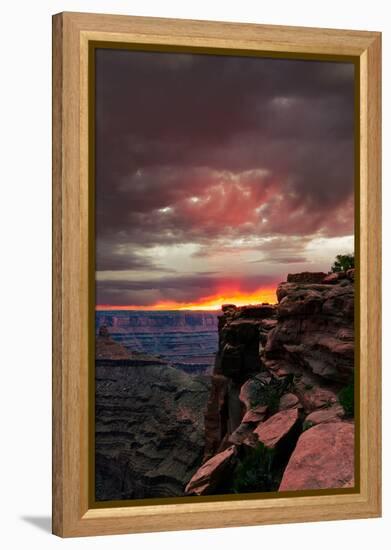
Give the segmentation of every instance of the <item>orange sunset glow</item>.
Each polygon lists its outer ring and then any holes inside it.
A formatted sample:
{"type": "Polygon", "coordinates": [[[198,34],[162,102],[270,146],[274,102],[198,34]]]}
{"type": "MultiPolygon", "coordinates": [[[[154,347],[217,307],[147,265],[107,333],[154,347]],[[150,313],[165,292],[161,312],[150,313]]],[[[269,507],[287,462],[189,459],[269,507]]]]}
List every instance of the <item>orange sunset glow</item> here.
{"type": "Polygon", "coordinates": [[[275,288],[260,288],[255,291],[250,293],[242,292],[240,290],[232,291],[222,291],[216,295],[212,296],[203,297],[195,302],[190,302],[184,303],[172,301],[161,301],[149,306],[117,305],[104,304],[95,306],[97,311],[114,310],[149,310],[153,311],[166,310],[186,310],[197,311],[201,310],[212,311],[218,311],[223,304],[233,304],[237,306],[241,306],[250,304],[271,303],[276,303],[276,297],[275,288]]]}

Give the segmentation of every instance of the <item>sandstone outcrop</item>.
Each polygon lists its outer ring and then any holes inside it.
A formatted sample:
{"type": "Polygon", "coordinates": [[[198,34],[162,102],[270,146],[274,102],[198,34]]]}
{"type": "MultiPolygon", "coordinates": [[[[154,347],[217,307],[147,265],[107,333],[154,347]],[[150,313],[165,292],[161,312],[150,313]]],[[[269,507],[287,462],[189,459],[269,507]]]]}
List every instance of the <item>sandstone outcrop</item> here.
{"type": "Polygon", "coordinates": [[[354,353],[354,333],[353,329],[354,309],[354,287],[351,279],[340,277],[338,284],[318,284],[284,283],[280,284],[277,291],[279,303],[276,309],[278,320],[276,327],[270,332],[265,349],[265,354],[268,359],[297,366],[320,376],[324,379],[341,383],[349,381],[353,375],[354,353]]]}
{"type": "Polygon", "coordinates": [[[260,442],[270,449],[274,449],[285,437],[287,437],[297,424],[299,419],[298,410],[297,408],[293,409],[288,409],[275,414],[266,421],[260,423],[254,432],[257,435],[260,442]]]}
{"type": "Polygon", "coordinates": [[[257,424],[265,419],[267,413],[268,407],[268,405],[259,405],[257,406],[249,409],[245,414],[242,420],[243,423],[255,423],[257,424]]]}
{"type": "Polygon", "coordinates": [[[185,492],[190,495],[192,494],[201,495],[211,494],[218,486],[221,481],[232,473],[236,451],[235,446],[233,445],[224,451],[217,454],[203,464],[192,478],[186,487],[185,492]]]}
{"type": "Polygon", "coordinates": [[[294,394],[290,393],[285,393],[281,398],[279,404],[279,409],[280,411],[288,409],[297,408],[302,408],[302,406],[298,397],[294,394]]]}
{"type": "Polygon", "coordinates": [[[261,370],[260,349],[261,345],[261,334],[266,334],[274,327],[275,315],[275,309],[273,305],[264,304],[240,308],[227,304],[222,307],[223,315],[219,317],[219,341],[214,370],[211,380],[211,390],[205,417],[205,447],[204,460],[208,460],[214,454],[224,449],[229,444],[228,437],[240,426],[246,408],[241,401],[240,393],[244,383],[252,377],[257,375],[261,370]]]}
{"type": "MultiPolygon", "coordinates": [[[[235,457],[236,468],[230,470],[233,478],[237,475],[243,476],[244,465],[257,462],[251,453],[257,453],[266,462],[257,466],[262,472],[253,471],[243,483],[248,491],[268,490],[272,487],[288,490],[349,486],[353,483],[354,425],[339,402],[339,392],[352,381],[354,372],[354,270],[337,274],[307,273],[288,275],[288,281],[279,285],[276,291],[278,301],[276,305],[236,307],[230,303],[222,307],[223,315],[219,317],[219,346],[211,382],[212,386],[205,416],[205,451],[203,460],[208,472],[214,464],[213,459],[218,456],[217,466],[225,456],[228,448],[235,457]],[[252,488],[249,479],[256,480],[252,488]],[[259,450],[261,444],[266,451],[259,450]]],[[[213,483],[208,482],[206,491],[221,491],[224,483],[222,470],[217,467],[213,469],[213,483]]],[[[194,481],[204,476],[203,466],[193,477],[194,481]]]]}
{"type": "Polygon", "coordinates": [[[237,492],[289,491],[293,490],[350,487],[354,485],[354,421],[352,417],[352,403],[342,403],[341,392],[348,389],[354,377],[354,270],[334,274],[318,273],[291,274],[276,290],[277,304],[258,304],[240,307],[225,303],[219,318],[208,316],[135,315],[130,318],[132,337],[140,331],[159,329],[160,323],[173,323],[169,339],[165,342],[175,357],[175,331],[182,326],[187,334],[193,323],[199,332],[212,339],[209,326],[218,323],[218,346],[212,376],[194,375],[172,367],[166,358],[127,348],[112,339],[113,330],[123,330],[124,318],[120,314],[109,330],[101,323],[96,340],[96,500],[112,500],[189,495],[196,496],[237,492]]]}
{"type": "Polygon", "coordinates": [[[326,273],[322,272],[302,272],[300,273],[292,274],[288,274],[287,279],[287,283],[295,283],[314,284],[322,282],[327,275],[326,273]]]}
{"type": "Polygon", "coordinates": [[[304,424],[308,426],[311,426],[323,423],[332,422],[336,422],[341,421],[345,414],[342,406],[337,403],[331,406],[332,407],[317,410],[309,414],[305,419],[304,424]]]}
{"type": "Polygon", "coordinates": [[[354,425],[350,422],[338,422],[336,423],[322,423],[307,430],[301,435],[284,473],[280,486],[278,491],[284,491],[333,488],[350,487],[354,486],[354,425]]]}

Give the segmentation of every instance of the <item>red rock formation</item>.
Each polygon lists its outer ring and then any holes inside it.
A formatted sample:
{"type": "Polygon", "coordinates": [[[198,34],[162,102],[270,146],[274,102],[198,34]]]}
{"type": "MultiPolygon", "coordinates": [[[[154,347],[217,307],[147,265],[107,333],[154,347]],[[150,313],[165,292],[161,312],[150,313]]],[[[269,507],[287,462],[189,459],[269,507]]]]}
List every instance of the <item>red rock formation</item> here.
{"type": "Polygon", "coordinates": [[[323,423],[332,422],[336,422],[341,421],[344,415],[344,410],[342,406],[337,403],[328,408],[316,410],[307,416],[304,423],[305,425],[309,425],[311,426],[323,423]]]}
{"type": "Polygon", "coordinates": [[[343,272],[334,272],[336,273],[331,273],[326,276],[322,281],[323,284],[335,284],[339,282],[345,275],[345,273],[343,272]]]}
{"type": "Polygon", "coordinates": [[[300,437],[284,473],[280,486],[278,491],[304,490],[349,487],[354,486],[354,424],[349,422],[339,422],[335,423],[322,423],[304,432],[300,437]]]}
{"type": "Polygon", "coordinates": [[[258,423],[264,420],[267,413],[268,407],[268,405],[259,405],[247,411],[244,416],[242,420],[243,423],[258,423]]]}
{"type": "Polygon", "coordinates": [[[257,435],[259,440],[268,448],[273,449],[280,443],[280,441],[288,435],[297,423],[299,417],[297,408],[282,411],[272,416],[264,422],[261,422],[254,432],[257,435]]]}
{"type": "Polygon", "coordinates": [[[204,461],[207,460],[217,452],[227,431],[228,414],[227,407],[227,398],[229,381],[225,376],[214,374],[211,380],[212,383],[205,416],[205,442],[204,461]]]}
{"type": "Polygon", "coordinates": [[[353,373],[354,359],[354,337],[353,330],[354,308],[354,284],[344,274],[337,284],[311,284],[283,283],[278,286],[277,293],[279,303],[276,309],[278,322],[269,334],[265,350],[267,360],[278,360],[312,372],[326,380],[345,383],[351,379],[353,373]]]}
{"type": "Polygon", "coordinates": [[[219,349],[212,378],[212,386],[205,416],[205,449],[204,460],[208,460],[214,454],[224,449],[229,443],[229,438],[240,425],[245,412],[245,408],[240,400],[239,394],[244,382],[261,371],[261,364],[259,352],[261,335],[265,335],[275,326],[275,306],[266,304],[238,308],[230,304],[222,305],[223,315],[219,317],[219,349]]]}
{"type": "Polygon", "coordinates": [[[185,489],[185,494],[205,495],[213,493],[223,478],[231,473],[235,461],[236,449],[234,445],[233,445],[214,456],[201,466],[190,480],[185,489]]]}
{"type": "Polygon", "coordinates": [[[111,359],[130,359],[130,354],[125,347],[119,344],[112,339],[106,326],[102,326],[99,330],[99,335],[96,339],[95,348],[95,355],[96,359],[111,359]]]}
{"type": "Polygon", "coordinates": [[[306,273],[290,275],[287,283],[281,283],[277,289],[278,305],[270,306],[265,304],[238,308],[230,304],[223,306],[223,315],[219,317],[219,349],[216,359],[211,392],[205,417],[205,464],[193,477],[201,486],[194,485],[193,494],[206,494],[224,486],[224,477],[230,474],[222,466],[227,448],[235,448],[235,459],[241,468],[249,456],[259,450],[259,441],[274,452],[265,486],[277,488],[283,475],[282,490],[293,488],[309,488],[347,486],[353,483],[352,465],[354,452],[353,425],[345,420],[344,411],[338,401],[339,391],[351,380],[354,370],[354,271],[336,274],[306,273]],[[201,471],[207,463],[209,469],[201,471]],[[340,471],[335,465],[340,461],[340,471]]]}
{"type": "Polygon", "coordinates": [[[316,386],[310,388],[305,384],[298,383],[296,387],[296,391],[304,408],[305,412],[310,412],[330,406],[337,402],[337,396],[335,392],[330,389],[324,387],[316,386]]]}
{"type": "Polygon", "coordinates": [[[292,274],[288,274],[287,279],[287,283],[301,283],[312,284],[319,283],[325,278],[327,274],[322,272],[302,272],[300,273],[292,274]]]}
{"type": "Polygon", "coordinates": [[[279,404],[279,411],[295,408],[301,408],[302,406],[297,395],[290,393],[285,393],[281,398],[279,404]]]}

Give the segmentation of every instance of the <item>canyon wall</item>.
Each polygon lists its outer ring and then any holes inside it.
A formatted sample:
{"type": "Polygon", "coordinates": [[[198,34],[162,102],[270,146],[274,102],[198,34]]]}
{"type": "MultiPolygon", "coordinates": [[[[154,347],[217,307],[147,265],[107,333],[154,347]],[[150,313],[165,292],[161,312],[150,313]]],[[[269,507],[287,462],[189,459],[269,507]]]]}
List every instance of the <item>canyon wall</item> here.
{"type": "Polygon", "coordinates": [[[204,413],[210,387],[208,377],[187,374],[163,361],[139,352],[130,352],[111,338],[106,329],[101,328],[96,340],[95,393],[95,448],[96,500],[140,499],[144,498],[178,496],[183,495],[183,489],[200,464],[204,448],[204,413]]]}
{"type": "Polygon", "coordinates": [[[278,304],[241,307],[230,305],[222,306],[223,314],[219,319],[219,344],[205,419],[205,447],[203,463],[186,487],[186,494],[193,495],[246,492],[350,487],[354,485],[354,428],[353,413],[354,341],[354,269],[349,271],[327,275],[323,273],[306,273],[292,275],[277,287],[278,304]]]}
{"type": "Polygon", "coordinates": [[[136,351],[161,357],[172,364],[189,372],[210,372],[213,366],[217,343],[218,312],[198,311],[128,311],[96,311],[96,328],[97,334],[102,326],[106,327],[112,338],[132,352],[136,351]]]}
{"type": "MultiPolygon", "coordinates": [[[[140,499],[155,497],[323,489],[350,487],[354,486],[354,270],[327,275],[323,273],[292,274],[276,290],[278,303],[243,306],[223,305],[221,315],[165,312],[135,312],[105,312],[97,316],[96,361],[96,500],[140,499]],[[161,353],[148,353],[145,349],[171,349],[173,357],[177,352],[175,340],[183,343],[183,335],[189,335],[188,344],[193,360],[197,353],[197,339],[210,338],[215,337],[215,356],[212,376],[199,374],[197,363],[177,363],[161,353]],[[157,347],[145,346],[149,336],[158,339],[157,347]],[[133,349],[129,343],[132,338],[144,343],[133,349]],[[130,337],[126,347],[121,336],[130,337]],[[196,369],[187,373],[183,367],[196,369]],[[164,334],[159,341],[159,330],[164,334]]],[[[209,348],[208,361],[213,357],[211,343],[209,348]]]]}

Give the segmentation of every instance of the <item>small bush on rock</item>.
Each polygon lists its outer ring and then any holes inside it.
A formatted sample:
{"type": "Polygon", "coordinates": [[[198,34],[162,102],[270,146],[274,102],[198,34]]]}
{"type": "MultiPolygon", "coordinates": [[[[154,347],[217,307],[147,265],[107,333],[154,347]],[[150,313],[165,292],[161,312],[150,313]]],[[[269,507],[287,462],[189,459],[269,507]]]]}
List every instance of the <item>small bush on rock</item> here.
{"type": "Polygon", "coordinates": [[[310,421],[305,421],[303,424],[303,431],[305,431],[311,428],[314,424],[310,421]]]}
{"type": "Polygon", "coordinates": [[[346,416],[350,417],[354,417],[354,383],[352,382],[346,386],[339,392],[338,397],[340,403],[344,409],[346,416]]]}
{"type": "Polygon", "coordinates": [[[347,254],[343,255],[337,255],[334,263],[332,267],[332,272],[337,272],[346,271],[355,267],[354,258],[354,254],[347,254]]]}
{"type": "Polygon", "coordinates": [[[239,463],[234,473],[232,487],[234,493],[244,493],[255,492],[272,491],[276,489],[276,484],[273,477],[272,466],[274,455],[274,450],[269,449],[260,442],[255,449],[250,450],[246,457],[239,463]]]}
{"type": "Polygon", "coordinates": [[[252,408],[262,405],[268,405],[269,415],[277,411],[281,396],[289,390],[293,383],[293,374],[289,374],[283,379],[272,378],[267,384],[254,377],[250,390],[250,404],[252,408]]]}

